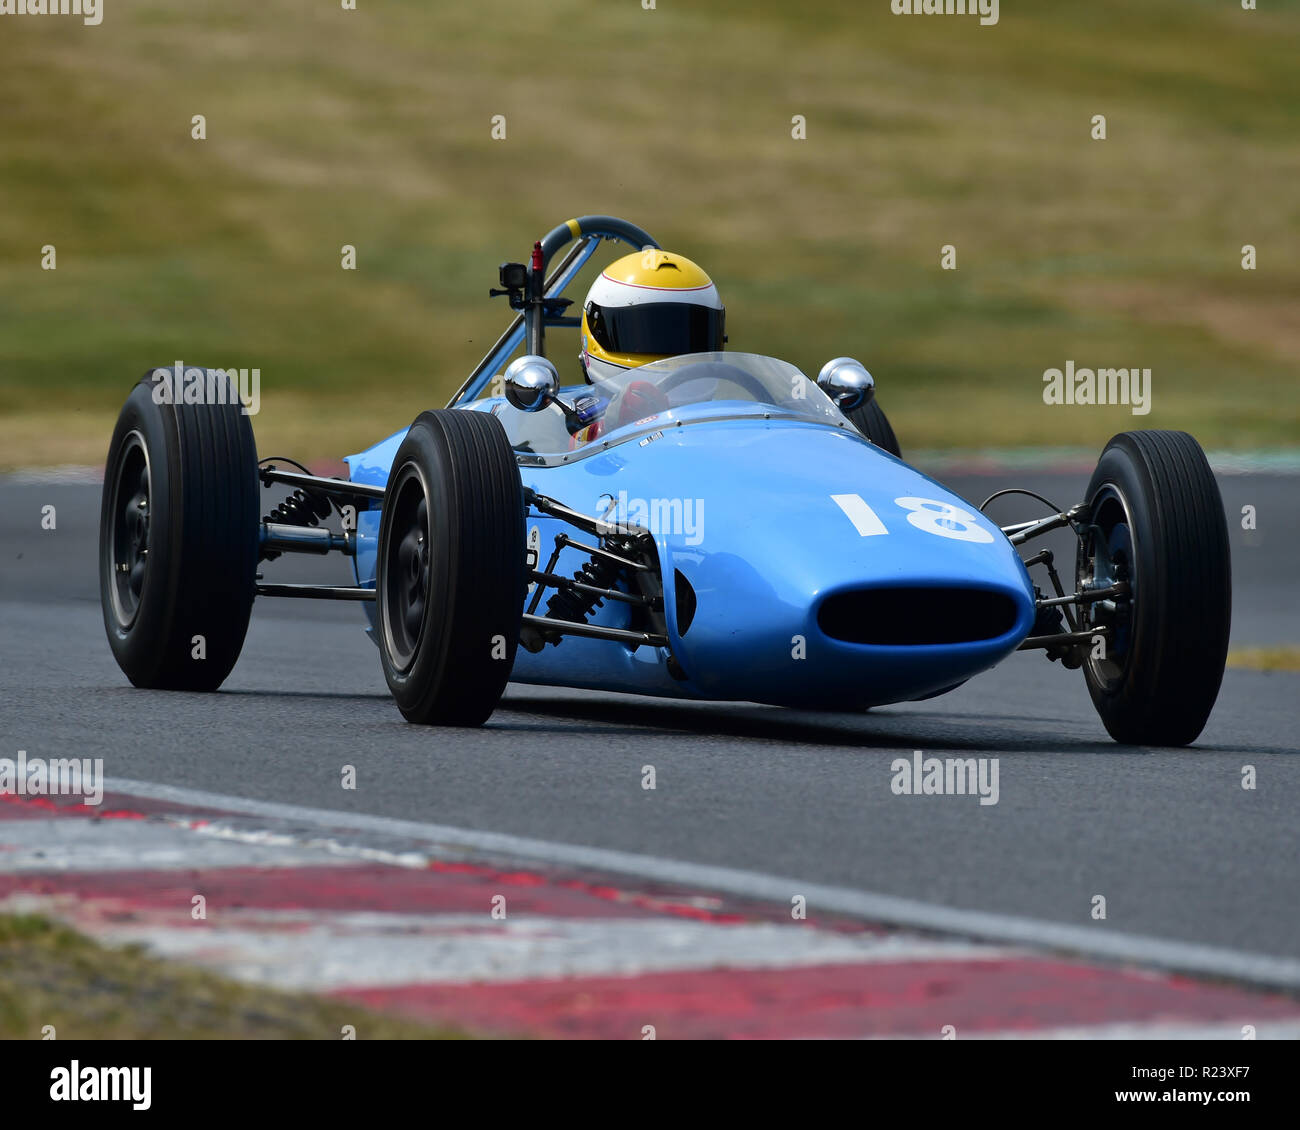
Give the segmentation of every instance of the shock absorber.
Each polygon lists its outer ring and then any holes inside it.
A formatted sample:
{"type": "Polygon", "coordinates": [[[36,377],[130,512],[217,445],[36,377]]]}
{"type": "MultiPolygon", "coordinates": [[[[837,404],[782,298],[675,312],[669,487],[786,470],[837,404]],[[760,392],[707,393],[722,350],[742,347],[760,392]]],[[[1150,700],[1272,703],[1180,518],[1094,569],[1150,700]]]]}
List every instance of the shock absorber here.
{"type": "Polygon", "coordinates": [[[301,489],[296,489],[264,518],[265,522],[281,523],[311,527],[318,526],[320,521],[328,517],[332,511],[329,499],[322,495],[307,492],[301,489]]]}
{"type": "MultiPolygon", "coordinates": [[[[320,521],[330,516],[332,509],[329,499],[322,495],[307,492],[302,489],[296,489],[264,518],[263,523],[283,524],[314,528],[319,526],[320,521]]],[[[263,555],[266,560],[273,560],[280,555],[278,551],[264,550],[263,555]]]]}
{"type": "MultiPolygon", "coordinates": [[[[549,600],[547,606],[548,614],[551,618],[584,624],[589,616],[597,607],[603,606],[603,599],[596,594],[569,588],[558,590],[549,600]]],[[[588,560],[572,577],[575,581],[603,589],[610,589],[618,573],[618,566],[607,560],[588,560]]]]}

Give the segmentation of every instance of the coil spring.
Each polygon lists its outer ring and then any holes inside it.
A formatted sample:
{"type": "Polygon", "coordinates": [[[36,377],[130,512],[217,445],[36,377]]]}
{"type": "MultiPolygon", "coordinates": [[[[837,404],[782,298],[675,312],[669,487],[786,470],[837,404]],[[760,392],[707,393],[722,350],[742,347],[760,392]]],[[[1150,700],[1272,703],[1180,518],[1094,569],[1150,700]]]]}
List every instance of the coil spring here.
{"type": "Polygon", "coordinates": [[[301,489],[296,489],[281,503],[264,518],[264,522],[296,525],[306,527],[315,527],[331,514],[331,505],[327,497],[316,494],[310,494],[301,489]]]}
{"type": "MultiPolygon", "coordinates": [[[[563,588],[549,599],[547,607],[549,617],[572,622],[583,623],[595,608],[604,604],[602,598],[594,594],[563,588]]],[[[610,588],[617,574],[619,568],[612,563],[601,560],[590,560],[578,571],[573,574],[574,580],[601,588],[610,588]]]]}

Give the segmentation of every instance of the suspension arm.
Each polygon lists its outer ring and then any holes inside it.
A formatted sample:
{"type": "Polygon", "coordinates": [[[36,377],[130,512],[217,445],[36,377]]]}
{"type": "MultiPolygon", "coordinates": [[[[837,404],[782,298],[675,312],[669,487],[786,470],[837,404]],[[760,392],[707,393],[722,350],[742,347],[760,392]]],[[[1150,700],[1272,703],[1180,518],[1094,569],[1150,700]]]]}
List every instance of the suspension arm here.
{"type": "Polygon", "coordinates": [[[367,602],[376,600],[376,590],[350,586],[327,586],[304,584],[275,584],[259,582],[256,586],[256,595],[262,596],[326,599],[367,602]]]}
{"type": "Polygon", "coordinates": [[[1014,545],[1019,545],[1032,538],[1075,523],[1087,510],[1087,505],[1082,503],[1066,511],[1061,512],[1042,519],[1017,523],[1002,527],[1002,531],[1014,545]]]}
{"type": "Polygon", "coordinates": [[[660,602],[641,595],[626,593],[616,589],[599,587],[551,573],[531,570],[530,579],[539,582],[543,586],[548,586],[560,589],[568,589],[620,602],[648,607],[657,607],[660,602]]]}
{"type": "Polygon", "coordinates": [[[667,636],[647,632],[633,631],[590,624],[559,620],[525,613],[522,618],[524,628],[531,628],[542,632],[585,637],[655,647],[668,647],[667,636]]]}
{"type": "Polygon", "coordinates": [[[1096,589],[1089,589],[1079,592],[1054,598],[1043,599],[1036,602],[1039,607],[1076,604],[1091,604],[1111,599],[1115,597],[1129,595],[1130,587],[1127,582],[1119,582],[1108,587],[1096,589]]]}
{"type": "Polygon", "coordinates": [[[525,487],[524,492],[525,504],[533,507],[542,513],[565,521],[579,529],[598,537],[628,537],[651,536],[649,531],[642,527],[630,524],[616,524],[586,515],[525,487]]]}
{"type": "Polygon", "coordinates": [[[381,486],[357,483],[351,481],[278,470],[273,467],[259,469],[259,475],[264,486],[278,483],[333,497],[382,501],[386,489],[381,486]]]}
{"type": "Polygon", "coordinates": [[[1069,632],[1045,636],[1031,637],[1026,638],[1019,646],[1017,650],[1045,649],[1064,646],[1085,645],[1092,643],[1094,636],[1110,637],[1110,628],[1099,627],[1090,631],[1069,632]]]}

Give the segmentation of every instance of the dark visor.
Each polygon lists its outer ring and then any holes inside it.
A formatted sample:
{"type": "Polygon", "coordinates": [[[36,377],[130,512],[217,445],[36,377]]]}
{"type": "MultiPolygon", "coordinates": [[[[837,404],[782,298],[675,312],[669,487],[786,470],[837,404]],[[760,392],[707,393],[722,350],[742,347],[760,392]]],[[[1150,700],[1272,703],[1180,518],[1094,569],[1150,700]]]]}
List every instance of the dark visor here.
{"type": "Polygon", "coordinates": [[[597,342],[607,353],[673,355],[717,351],[723,348],[725,311],[688,303],[662,302],[615,308],[605,308],[590,302],[586,309],[588,325],[597,342]]]}

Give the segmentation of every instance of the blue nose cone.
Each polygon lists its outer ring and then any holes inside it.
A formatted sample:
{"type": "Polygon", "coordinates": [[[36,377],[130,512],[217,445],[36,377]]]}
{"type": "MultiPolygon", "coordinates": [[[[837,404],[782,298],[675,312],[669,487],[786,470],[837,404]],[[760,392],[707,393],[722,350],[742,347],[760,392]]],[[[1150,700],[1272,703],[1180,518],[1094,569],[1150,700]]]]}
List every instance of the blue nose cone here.
{"type": "Polygon", "coordinates": [[[847,431],[775,421],[765,426],[703,425],[680,429],[634,467],[655,492],[693,505],[691,525],[660,534],[673,649],[687,675],[687,690],[705,697],[816,707],[854,708],[920,697],[955,685],[1001,660],[1026,637],[1034,618],[1034,591],[1018,555],[996,526],[942,486],[847,431]]]}

